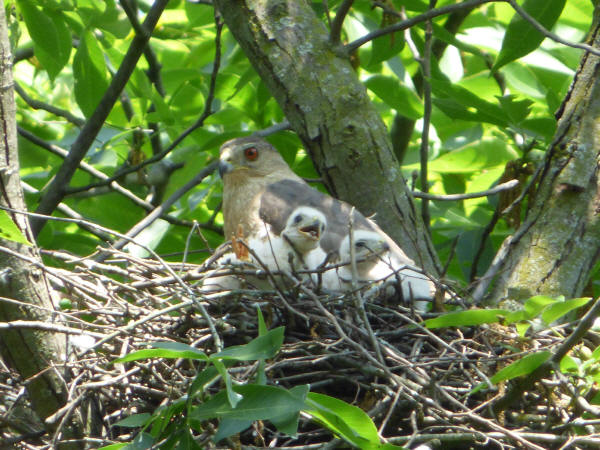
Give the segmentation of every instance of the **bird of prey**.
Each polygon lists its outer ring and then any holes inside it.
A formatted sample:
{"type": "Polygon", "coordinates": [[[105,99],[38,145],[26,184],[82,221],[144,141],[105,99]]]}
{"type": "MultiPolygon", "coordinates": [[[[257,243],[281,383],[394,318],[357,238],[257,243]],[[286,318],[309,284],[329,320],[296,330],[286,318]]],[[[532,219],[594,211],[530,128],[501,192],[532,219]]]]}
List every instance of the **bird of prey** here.
{"type": "MultiPolygon", "coordinates": [[[[270,225],[263,223],[264,229],[255,235],[248,238],[247,242],[248,252],[240,251],[228,252],[216,261],[217,268],[210,272],[203,282],[202,287],[203,292],[239,289],[243,287],[242,281],[238,276],[228,273],[233,269],[259,270],[264,269],[276,274],[271,280],[277,285],[281,282],[285,288],[291,282],[289,275],[301,271],[308,271],[316,268],[325,260],[326,255],[319,245],[320,240],[326,227],[326,217],[319,211],[311,207],[301,206],[294,210],[289,217],[285,227],[279,236],[272,233],[270,225]]],[[[267,289],[271,287],[265,277],[261,278],[251,275],[246,275],[245,282],[255,287],[267,289]]],[[[310,274],[302,273],[298,275],[301,280],[310,280],[310,274]]]]}
{"type": "Polygon", "coordinates": [[[431,299],[430,281],[426,276],[417,271],[415,267],[399,261],[391,251],[387,243],[378,232],[363,230],[357,230],[353,235],[354,256],[351,252],[350,235],[346,236],[342,241],[339,252],[339,263],[334,271],[333,269],[326,271],[323,277],[325,287],[334,290],[348,291],[355,288],[354,283],[359,287],[364,286],[371,286],[377,288],[374,290],[385,290],[392,283],[400,286],[403,300],[431,299]],[[356,270],[355,276],[353,278],[352,258],[354,258],[356,270]]]}
{"type": "Polygon", "coordinates": [[[222,146],[220,152],[219,172],[224,182],[222,212],[223,210],[225,238],[230,239],[240,233],[249,242],[260,235],[267,225],[269,235],[280,237],[292,217],[293,212],[300,207],[309,207],[321,213],[325,217],[326,226],[319,242],[320,249],[327,255],[338,255],[343,241],[348,235],[350,222],[354,232],[367,231],[374,233],[389,247],[388,253],[399,266],[414,266],[414,262],[402,251],[398,245],[371,220],[366,218],[347,203],[336,199],[313,188],[293,172],[276,149],[262,138],[251,136],[226,141],[222,146]]]}
{"type": "MultiPolygon", "coordinates": [[[[284,228],[279,235],[273,233],[272,228],[268,223],[263,222],[264,231],[248,238],[248,246],[252,251],[252,257],[256,263],[272,272],[281,272],[285,276],[276,278],[285,282],[290,280],[283,280],[291,274],[300,271],[312,270],[325,260],[326,255],[319,245],[327,224],[325,216],[317,209],[301,205],[290,214],[284,228]]],[[[306,280],[310,278],[307,274],[299,274],[300,280],[306,280]]]]}

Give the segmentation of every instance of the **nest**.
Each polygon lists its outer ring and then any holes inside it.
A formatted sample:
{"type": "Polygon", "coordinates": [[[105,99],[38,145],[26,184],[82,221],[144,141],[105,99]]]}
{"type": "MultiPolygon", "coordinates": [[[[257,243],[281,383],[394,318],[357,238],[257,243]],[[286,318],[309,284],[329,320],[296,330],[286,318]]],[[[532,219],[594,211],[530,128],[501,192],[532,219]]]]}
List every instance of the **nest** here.
{"type": "MultiPolygon", "coordinates": [[[[108,364],[115,359],[157,341],[173,341],[185,343],[213,354],[219,341],[223,347],[247,343],[258,335],[257,306],[261,309],[269,327],[285,326],[285,342],[276,357],[266,362],[267,382],[288,388],[309,383],[311,391],[323,393],[359,407],[371,417],[384,441],[413,448],[423,442],[434,448],[597,448],[600,439],[589,416],[597,410],[579,391],[576,378],[567,378],[558,372],[546,377],[501,411],[494,410],[494,403],[505,395],[506,385],[492,386],[489,378],[502,368],[532,351],[557,346],[568,332],[568,325],[520,339],[514,328],[501,325],[430,330],[422,325],[423,317],[398,300],[363,298],[359,292],[332,296],[297,282],[285,290],[262,291],[250,289],[202,294],[198,285],[210,267],[159,262],[112,251],[104,263],[78,259],[56,252],[48,253],[67,268],[47,268],[49,279],[61,293],[62,319],[55,329],[69,337],[69,403],[54,420],[65,424],[76,411],[94,411],[95,420],[85,441],[92,448],[133,439],[138,430],[113,425],[120,420],[137,413],[151,412],[182,397],[204,363],[183,360],[150,359],[122,364],[108,364]],[[473,391],[484,382],[485,388],[473,391]]],[[[5,366],[0,371],[0,428],[0,440],[26,449],[47,448],[61,441],[60,428],[54,436],[47,434],[39,420],[30,414],[22,380],[5,366]]],[[[216,421],[194,436],[198,445],[208,448],[253,447],[317,448],[348,444],[305,417],[301,417],[298,435],[292,438],[277,431],[271,423],[258,421],[235,437],[215,444],[211,439],[215,432],[216,421]]],[[[258,364],[250,362],[237,364],[228,370],[238,384],[254,381],[258,364]]],[[[209,396],[223,387],[217,384],[208,391],[209,396]]]]}

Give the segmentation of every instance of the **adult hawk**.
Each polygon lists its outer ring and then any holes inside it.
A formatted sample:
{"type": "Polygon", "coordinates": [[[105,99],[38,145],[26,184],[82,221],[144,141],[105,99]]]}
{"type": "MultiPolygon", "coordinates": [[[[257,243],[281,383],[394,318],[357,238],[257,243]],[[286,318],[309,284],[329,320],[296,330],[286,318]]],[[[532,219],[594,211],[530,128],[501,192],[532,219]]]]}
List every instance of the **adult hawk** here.
{"type": "MultiPolygon", "coordinates": [[[[371,220],[365,217],[348,204],[316,190],[293,172],[276,149],[260,137],[249,136],[230,140],[223,144],[220,151],[219,171],[224,183],[223,200],[224,232],[227,239],[243,237],[247,243],[255,242],[267,228],[267,233],[276,238],[285,236],[284,231],[293,221],[294,212],[302,208],[311,208],[322,214],[326,225],[319,241],[319,248],[311,251],[321,251],[328,261],[342,262],[342,244],[349,246],[349,225],[352,221],[353,234],[360,237],[366,231],[369,236],[371,245],[375,244],[384,250],[393,272],[409,267],[418,270],[411,259],[402,251],[398,245],[371,220]]],[[[403,290],[412,291],[414,297],[431,299],[433,295],[433,284],[421,274],[413,270],[407,273],[402,278],[415,285],[410,288],[403,281],[403,290]]],[[[342,279],[337,290],[349,290],[342,279]]],[[[371,276],[368,270],[360,276],[371,276]]],[[[330,286],[336,286],[333,281],[330,286]]]]}

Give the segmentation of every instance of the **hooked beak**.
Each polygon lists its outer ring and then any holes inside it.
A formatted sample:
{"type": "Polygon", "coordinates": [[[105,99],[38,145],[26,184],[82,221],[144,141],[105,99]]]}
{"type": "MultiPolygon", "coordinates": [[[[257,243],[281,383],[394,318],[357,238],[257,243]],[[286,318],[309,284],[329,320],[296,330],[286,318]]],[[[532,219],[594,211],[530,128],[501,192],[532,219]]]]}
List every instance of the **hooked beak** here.
{"type": "Polygon", "coordinates": [[[218,165],[218,169],[220,177],[223,178],[225,174],[226,174],[234,170],[234,166],[230,163],[223,160],[220,160],[218,165]]]}

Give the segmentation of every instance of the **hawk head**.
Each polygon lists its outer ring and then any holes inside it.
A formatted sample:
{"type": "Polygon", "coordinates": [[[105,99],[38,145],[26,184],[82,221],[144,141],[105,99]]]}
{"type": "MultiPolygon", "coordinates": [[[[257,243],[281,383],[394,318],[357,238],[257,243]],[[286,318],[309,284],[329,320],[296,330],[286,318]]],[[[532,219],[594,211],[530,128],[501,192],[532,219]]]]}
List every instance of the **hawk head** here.
{"type": "Polygon", "coordinates": [[[258,137],[248,136],[250,137],[239,138],[233,139],[224,143],[221,147],[220,151],[219,172],[225,183],[231,176],[246,177],[262,177],[282,171],[286,173],[290,171],[289,167],[285,162],[277,150],[266,141],[258,137]]]}
{"type": "Polygon", "coordinates": [[[286,225],[281,234],[289,241],[296,250],[302,254],[306,253],[317,248],[327,225],[327,221],[324,214],[314,208],[306,206],[299,206],[289,216],[287,220],[286,225]]]}
{"type": "MultiPolygon", "coordinates": [[[[361,272],[367,272],[379,262],[383,254],[389,251],[390,247],[381,234],[374,231],[362,230],[357,230],[353,232],[354,244],[354,252],[357,265],[357,269],[361,272]]],[[[351,260],[350,245],[350,237],[348,234],[342,241],[340,247],[339,254],[341,262],[346,262],[351,260]]]]}

